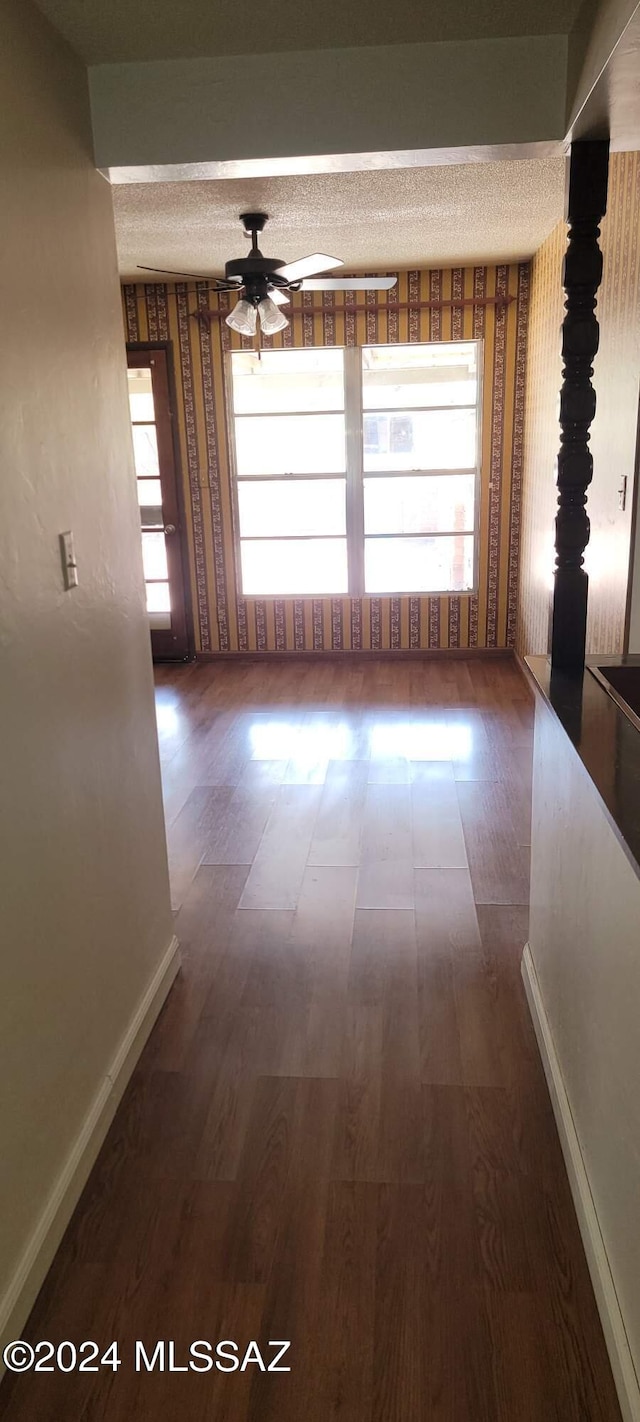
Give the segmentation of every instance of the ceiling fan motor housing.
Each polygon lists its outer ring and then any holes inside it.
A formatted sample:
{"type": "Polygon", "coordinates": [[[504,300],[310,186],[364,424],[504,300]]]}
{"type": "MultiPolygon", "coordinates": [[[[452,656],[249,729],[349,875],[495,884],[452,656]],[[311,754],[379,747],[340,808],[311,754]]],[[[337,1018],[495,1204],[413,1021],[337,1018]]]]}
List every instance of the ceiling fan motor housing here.
{"type": "Polygon", "coordinates": [[[282,259],[264,257],[257,245],[257,234],[262,232],[268,219],[268,214],[261,212],[248,212],[240,215],[246,235],[252,237],[252,247],[249,256],[245,258],[232,259],[225,264],[225,279],[240,280],[245,289],[245,298],[256,305],[267,296],[270,287],[288,287],[289,283],[278,275],[278,269],[284,265],[282,259]]]}
{"type": "Polygon", "coordinates": [[[246,299],[257,302],[267,295],[269,286],[287,287],[288,283],[278,276],[278,268],[283,265],[282,259],[266,258],[255,249],[249,257],[229,260],[225,265],[225,279],[239,279],[245,287],[246,299]]]}

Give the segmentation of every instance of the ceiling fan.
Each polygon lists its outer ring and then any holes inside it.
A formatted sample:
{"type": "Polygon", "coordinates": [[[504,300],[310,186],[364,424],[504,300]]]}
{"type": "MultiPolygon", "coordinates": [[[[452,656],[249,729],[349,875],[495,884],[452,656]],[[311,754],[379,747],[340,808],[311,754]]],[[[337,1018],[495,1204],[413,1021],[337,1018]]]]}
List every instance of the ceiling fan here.
{"type": "Polygon", "coordinates": [[[264,257],[258,246],[258,238],[268,219],[267,214],[250,212],[241,215],[245,236],[250,237],[252,245],[248,256],[226,262],[224,278],[209,278],[190,273],[140,266],[140,270],[207,281],[215,292],[235,291],[243,294],[226,319],[226,323],[242,335],[251,336],[255,334],[258,314],[263,333],[271,335],[289,325],[281,307],[289,302],[289,293],[301,290],[388,290],[396,284],[396,277],[354,278],[334,278],[325,274],[343,265],[342,260],[319,252],[290,263],[283,263],[281,259],[264,257]]]}

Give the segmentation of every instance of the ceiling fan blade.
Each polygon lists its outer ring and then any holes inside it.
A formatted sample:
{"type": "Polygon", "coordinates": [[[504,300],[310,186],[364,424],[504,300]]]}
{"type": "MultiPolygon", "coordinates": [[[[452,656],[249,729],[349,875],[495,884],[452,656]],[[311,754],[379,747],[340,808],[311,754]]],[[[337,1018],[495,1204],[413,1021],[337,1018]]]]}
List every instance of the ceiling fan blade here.
{"type": "Polygon", "coordinates": [[[271,286],[268,293],[272,301],[278,306],[282,306],[290,303],[290,297],[285,292],[271,286]]]}
{"type": "Polygon", "coordinates": [[[343,260],[320,253],[316,253],[277,268],[276,276],[291,282],[301,280],[316,273],[322,273],[343,265],[343,260]]]}
{"type": "Polygon", "coordinates": [[[395,286],[397,281],[397,277],[357,278],[329,278],[305,279],[301,285],[303,290],[327,290],[331,291],[350,290],[375,291],[388,290],[395,286]]]}
{"type": "Polygon", "coordinates": [[[138,265],[137,270],[152,272],[164,275],[171,275],[188,278],[209,283],[215,283],[214,289],[225,290],[231,290],[235,289],[241,285],[240,281],[230,281],[200,274],[169,269],[159,269],[154,267],[138,265]]]}

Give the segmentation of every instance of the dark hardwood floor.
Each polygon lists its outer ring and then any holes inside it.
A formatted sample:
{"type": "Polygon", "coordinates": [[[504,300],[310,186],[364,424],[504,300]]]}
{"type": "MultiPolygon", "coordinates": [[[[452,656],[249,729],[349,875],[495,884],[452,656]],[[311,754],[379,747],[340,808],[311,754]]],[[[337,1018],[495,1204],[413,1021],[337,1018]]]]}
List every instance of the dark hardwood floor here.
{"type": "Polygon", "coordinates": [[[27,1339],[119,1341],[123,1365],[117,1373],[8,1377],[0,1390],[0,1416],[15,1422],[442,1422],[617,1422],[620,1415],[520,974],[527,919],[532,706],[514,664],[503,661],[320,662],[246,663],[157,668],[157,699],[173,891],[184,966],[136,1071],[26,1330],[27,1339]],[[254,1361],[242,1372],[134,1373],[133,1340],[175,1340],[180,1365],[192,1340],[258,1341],[270,1361],[269,1340],[291,1340],[289,1373],[263,1373],[254,1361]]]}

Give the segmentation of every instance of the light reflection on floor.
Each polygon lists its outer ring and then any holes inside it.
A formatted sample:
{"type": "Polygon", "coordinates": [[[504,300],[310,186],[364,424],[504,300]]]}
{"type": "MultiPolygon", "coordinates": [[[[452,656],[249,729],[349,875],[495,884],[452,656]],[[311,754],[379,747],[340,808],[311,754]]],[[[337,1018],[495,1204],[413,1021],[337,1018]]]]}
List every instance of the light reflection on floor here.
{"type": "Polygon", "coordinates": [[[296,762],[361,758],[378,760],[398,757],[413,761],[440,761],[463,762],[471,759],[474,748],[474,728],[471,721],[417,718],[407,719],[375,720],[359,727],[344,721],[326,720],[316,715],[311,722],[302,721],[296,724],[295,719],[260,718],[249,722],[248,732],[252,758],[259,760],[295,759],[296,762]]]}
{"type": "MultiPolygon", "coordinates": [[[[175,705],[162,700],[156,695],[156,719],[159,736],[169,736],[177,734],[185,725],[185,718],[181,717],[179,711],[175,705]]],[[[185,726],[188,730],[188,722],[185,726]]]]}
{"type": "Polygon", "coordinates": [[[473,729],[470,724],[461,722],[430,722],[414,720],[410,722],[382,722],[370,727],[370,758],[381,760],[400,756],[413,761],[449,761],[456,762],[470,760],[473,750],[473,729]]]}

